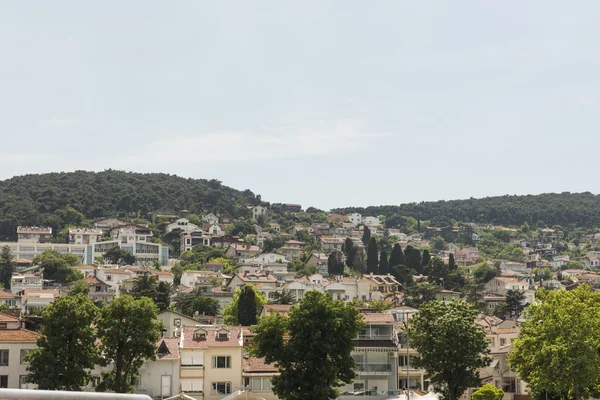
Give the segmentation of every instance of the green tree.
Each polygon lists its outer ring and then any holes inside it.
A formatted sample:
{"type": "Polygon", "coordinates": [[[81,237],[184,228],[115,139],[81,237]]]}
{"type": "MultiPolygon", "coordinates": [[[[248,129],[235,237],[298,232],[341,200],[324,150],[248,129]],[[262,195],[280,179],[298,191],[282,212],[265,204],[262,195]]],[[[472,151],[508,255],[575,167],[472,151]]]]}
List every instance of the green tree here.
{"type": "Polygon", "coordinates": [[[370,242],[371,238],[371,231],[369,227],[365,226],[363,228],[363,232],[362,241],[365,246],[368,246],[370,242]]]}
{"type": "Polygon", "coordinates": [[[385,249],[381,251],[378,270],[379,274],[384,275],[390,273],[390,271],[387,253],[385,249]]]}
{"type": "Polygon", "coordinates": [[[393,247],[390,256],[389,260],[389,264],[392,269],[397,266],[401,265],[405,265],[405,261],[403,252],[401,247],[397,242],[393,247]]]}
{"type": "Polygon", "coordinates": [[[358,249],[357,248],[351,238],[346,238],[344,244],[342,248],[342,250],[346,257],[346,265],[350,268],[354,267],[353,266],[353,262],[358,249]]]}
{"type": "Polygon", "coordinates": [[[130,293],[134,298],[138,299],[142,297],[147,297],[153,300],[156,296],[157,290],[158,277],[154,275],[149,274],[145,274],[139,276],[135,278],[130,293]]]}
{"type": "Polygon", "coordinates": [[[533,268],[532,272],[534,276],[534,280],[537,282],[542,281],[546,281],[552,279],[553,276],[551,271],[547,268],[543,268],[539,267],[541,268],[533,268]]]}
{"type": "Polygon", "coordinates": [[[452,253],[449,254],[448,269],[451,271],[455,271],[457,268],[457,266],[455,262],[454,254],[452,253]]]}
{"type": "Polygon", "coordinates": [[[404,301],[405,305],[415,308],[419,308],[426,303],[431,302],[436,300],[436,295],[442,290],[439,286],[428,283],[420,283],[408,287],[405,293],[405,297],[404,301]]]}
{"type": "Polygon", "coordinates": [[[489,384],[486,384],[477,390],[472,394],[472,400],[502,400],[504,397],[504,392],[501,388],[497,388],[493,385],[489,384]]]}
{"type": "Polygon", "coordinates": [[[0,282],[5,289],[10,289],[12,275],[15,270],[15,267],[13,261],[13,256],[10,247],[4,246],[0,252],[0,282]]]}
{"type": "Polygon", "coordinates": [[[62,254],[55,250],[45,250],[43,253],[35,257],[33,261],[34,264],[40,264],[43,271],[44,279],[54,280],[60,283],[68,283],[85,278],[83,274],[79,271],[72,268],[74,262],[76,264],[80,261],[75,255],[75,261],[72,254],[62,254]]]}
{"type": "Polygon", "coordinates": [[[526,306],[524,303],[525,299],[524,293],[522,291],[513,289],[509,289],[507,292],[505,302],[496,310],[496,315],[501,318],[515,318],[520,316],[526,306]]]}
{"type": "Polygon", "coordinates": [[[111,372],[102,374],[103,380],[97,390],[102,391],[109,390],[118,393],[131,393],[134,388],[132,384],[139,375],[139,370],[145,361],[155,359],[156,344],[159,338],[162,325],[157,319],[157,308],[149,298],[145,297],[138,299],[128,296],[121,296],[104,307],[100,312],[100,316],[97,322],[98,336],[100,340],[99,350],[102,355],[100,364],[104,366],[112,365],[111,372]]]}
{"type": "Polygon", "coordinates": [[[407,267],[407,266],[401,264],[393,267],[391,272],[394,277],[402,284],[405,289],[413,284],[413,277],[416,273],[416,271],[407,267]]]}
{"type": "Polygon", "coordinates": [[[335,250],[329,254],[328,259],[328,274],[332,276],[338,276],[344,274],[344,267],[343,254],[339,251],[335,250]]]}
{"type": "MultiPolygon", "coordinates": [[[[242,289],[236,289],[233,296],[232,300],[223,311],[224,323],[228,325],[240,325],[241,323],[239,319],[239,306],[242,289]]],[[[254,285],[248,284],[243,287],[248,287],[254,292],[255,298],[255,305],[256,319],[258,319],[263,307],[267,302],[262,292],[258,291],[254,285]]]]}
{"type": "Polygon", "coordinates": [[[43,311],[43,323],[40,336],[37,340],[38,349],[32,351],[28,356],[29,363],[27,381],[38,385],[38,389],[77,391],[82,389],[88,382],[91,376],[90,371],[95,365],[98,355],[95,342],[96,335],[93,323],[98,311],[94,304],[83,293],[76,296],[64,296],[58,298],[43,311]]]}
{"type": "Polygon", "coordinates": [[[409,334],[411,346],[420,353],[414,364],[417,368],[423,368],[428,372],[431,382],[439,393],[447,400],[457,400],[467,388],[480,385],[478,369],[485,367],[490,364],[488,341],[484,330],[474,322],[478,312],[464,302],[442,302],[434,301],[423,305],[416,316],[412,319],[409,334]],[[460,342],[460,346],[455,345],[460,342]]]}
{"type": "Polygon", "coordinates": [[[363,325],[360,314],[355,308],[340,301],[333,301],[328,295],[315,291],[309,291],[298,307],[292,307],[288,317],[277,314],[272,314],[262,319],[255,331],[256,356],[265,357],[266,363],[275,363],[281,375],[272,378],[273,392],[282,400],[327,399],[335,399],[339,394],[337,388],[352,381],[355,376],[354,370],[355,364],[351,354],[356,342],[355,339],[363,325]],[[290,337],[287,341],[284,336],[290,337]]]}
{"type": "Polygon", "coordinates": [[[435,236],[430,239],[430,242],[432,249],[439,251],[441,251],[445,249],[445,242],[443,238],[439,236],[435,236]]]}
{"type": "Polygon", "coordinates": [[[427,265],[428,265],[431,259],[431,257],[429,252],[430,251],[426,249],[424,250],[423,251],[421,264],[424,270],[427,265]]]}
{"type": "Polygon", "coordinates": [[[168,282],[161,281],[157,284],[155,295],[153,299],[154,303],[158,307],[159,311],[162,311],[168,309],[171,303],[171,298],[175,290],[172,284],[168,282]]]}
{"type": "Polygon", "coordinates": [[[272,303],[274,304],[287,305],[295,304],[296,303],[296,299],[295,297],[290,290],[283,288],[281,292],[277,292],[273,293],[273,295],[274,299],[272,303]]]}
{"type": "Polygon", "coordinates": [[[117,246],[116,246],[104,253],[103,257],[106,262],[110,264],[125,265],[133,265],[136,261],[136,257],[130,253],[124,250],[117,246]]]}
{"type": "Polygon", "coordinates": [[[257,300],[255,292],[252,287],[248,286],[242,286],[238,304],[238,324],[245,326],[252,326],[257,324],[258,316],[256,311],[257,309],[257,300]]]}
{"type": "Polygon", "coordinates": [[[353,269],[357,272],[363,274],[361,273],[365,273],[366,269],[366,265],[365,254],[363,250],[356,248],[355,249],[353,259],[351,264],[353,269]]]}
{"type": "Polygon", "coordinates": [[[371,237],[368,244],[367,255],[367,273],[378,274],[378,266],[379,262],[378,257],[378,250],[377,243],[375,237],[371,237]]]}
{"type": "Polygon", "coordinates": [[[175,309],[182,313],[191,317],[197,312],[200,315],[217,316],[220,310],[220,305],[218,301],[210,297],[201,296],[200,291],[195,291],[188,293],[178,293],[174,298],[175,309]]]}
{"type": "Polygon", "coordinates": [[[488,265],[487,261],[483,263],[479,264],[473,268],[473,275],[475,283],[486,283],[496,277],[500,275],[499,269],[489,265],[488,265]]]}
{"type": "Polygon", "coordinates": [[[433,284],[443,286],[444,282],[448,275],[448,268],[447,266],[440,257],[433,257],[425,268],[425,273],[428,277],[428,281],[433,284]]]}
{"type": "Polygon", "coordinates": [[[69,296],[76,296],[80,294],[85,294],[83,295],[87,296],[89,292],[89,288],[87,283],[83,280],[79,280],[74,282],[69,291],[69,296]]]}
{"type": "Polygon", "coordinates": [[[595,394],[600,386],[600,302],[600,293],[595,292],[586,285],[582,285],[574,290],[547,291],[528,307],[526,320],[522,323],[519,335],[512,343],[513,349],[509,357],[510,366],[527,382],[532,395],[539,395],[547,391],[559,394],[560,398],[585,399],[595,394]]]}
{"type": "Polygon", "coordinates": [[[423,270],[421,263],[421,254],[419,250],[408,244],[404,251],[404,257],[407,267],[414,269],[417,273],[422,274],[423,270]]]}

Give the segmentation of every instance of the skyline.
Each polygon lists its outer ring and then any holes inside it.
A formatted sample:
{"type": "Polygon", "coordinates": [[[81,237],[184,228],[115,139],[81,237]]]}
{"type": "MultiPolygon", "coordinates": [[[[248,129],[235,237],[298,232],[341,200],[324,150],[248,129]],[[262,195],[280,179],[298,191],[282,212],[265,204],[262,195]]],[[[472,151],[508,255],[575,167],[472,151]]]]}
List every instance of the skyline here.
{"type": "Polygon", "coordinates": [[[553,192],[600,192],[587,177],[595,168],[599,138],[600,80],[596,72],[600,59],[596,40],[600,4],[588,1],[565,5],[557,1],[491,4],[468,1],[460,8],[450,1],[409,3],[385,1],[367,5],[360,2],[285,2],[275,1],[215,3],[139,1],[86,4],[74,1],[38,2],[35,7],[18,3],[3,7],[0,17],[0,42],[5,54],[0,69],[3,144],[0,154],[0,180],[28,173],[115,169],[139,172],[164,172],[192,178],[217,179],[238,190],[250,189],[270,202],[291,202],[322,209],[553,192]]]}

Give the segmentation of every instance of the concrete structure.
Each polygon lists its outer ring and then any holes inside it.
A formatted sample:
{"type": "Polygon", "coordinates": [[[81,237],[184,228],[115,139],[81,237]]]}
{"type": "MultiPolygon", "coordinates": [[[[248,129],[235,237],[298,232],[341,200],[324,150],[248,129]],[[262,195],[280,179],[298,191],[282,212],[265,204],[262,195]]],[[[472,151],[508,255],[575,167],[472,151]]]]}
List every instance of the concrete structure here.
{"type": "Polygon", "coordinates": [[[17,231],[18,243],[49,243],[52,239],[52,228],[48,227],[38,227],[18,226],[17,231]]]}
{"type": "Polygon", "coordinates": [[[24,356],[30,351],[37,348],[36,341],[40,334],[24,329],[20,319],[8,314],[0,313],[0,388],[27,389],[32,389],[36,386],[24,382],[25,376],[29,375],[26,369],[28,364],[24,356]]]}
{"type": "Polygon", "coordinates": [[[27,289],[36,289],[41,290],[43,287],[43,279],[42,275],[28,274],[13,274],[11,280],[11,290],[13,294],[17,294],[21,293],[27,289]]]}
{"type": "Polygon", "coordinates": [[[103,231],[100,229],[77,228],[69,229],[69,244],[87,244],[101,242],[103,235],[103,231]]]}
{"type": "Polygon", "coordinates": [[[211,236],[202,230],[198,229],[192,231],[182,232],[180,236],[180,252],[188,251],[192,250],[194,246],[198,245],[202,245],[211,246],[211,236]]]}

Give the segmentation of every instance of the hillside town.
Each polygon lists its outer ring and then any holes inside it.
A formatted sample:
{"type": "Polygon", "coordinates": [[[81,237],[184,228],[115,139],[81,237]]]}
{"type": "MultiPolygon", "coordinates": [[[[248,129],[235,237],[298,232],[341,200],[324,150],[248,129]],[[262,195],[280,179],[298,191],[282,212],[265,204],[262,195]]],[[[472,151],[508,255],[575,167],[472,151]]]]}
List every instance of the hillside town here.
{"type": "MultiPolygon", "coordinates": [[[[18,226],[15,242],[3,242],[0,270],[10,265],[11,272],[0,294],[2,309],[0,316],[0,388],[36,388],[28,379],[26,354],[38,346],[40,318],[44,310],[60,298],[82,290],[96,305],[108,304],[121,297],[139,294],[144,283],[166,294],[167,301],[155,302],[159,309],[157,317],[163,327],[155,348],[157,357],[144,363],[134,384],[135,391],[157,399],[183,394],[195,399],[277,399],[271,388],[271,379],[279,374],[277,367],[252,354],[254,327],[228,323],[227,311],[243,289],[250,286],[263,300],[257,318],[275,314],[286,315],[313,290],[353,306],[359,311],[365,324],[360,330],[353,353],[355,380],[340,388],[340,399],[393,399],[409,389],[422,396],[432,389],[427,370],[412,365],[419,352],[410,346],[405,331],[421,306],[430,302],[467,302],[480,313],[474,322],[485,331],[492,362],[478,370],[481,382],[503,389],[505,399],[525,399],[528,394],[527,385],[506,361],[513,341],[519,334],[525,308],[535,301],[537,290],[572,290],[584,283],[594,288],[600,286],[600,250],[596,246],[600,233],[581,235],[569,240],[559,227],[512,227],[463,224],[440,227],[428,225],[399,228],[387,228],[385,218],[378,216],[328,214],[325,222],[302,222],[308,213],[298,204],[282,204],[286,218],[279,219],[264,205],[248,206],[244,218],[210,212],[200,217],[187,211],[159,210],[150,221],[135,221],[112,217],[94,220],[84,226],[72,226],[59,236],[48,226],[18,226]],[[491,248],[504,247],[507,258],[490,258],[491,248]],[[185,300],[203,299],[191,306],[185,300]],[[56,267],[57,259],[65,265],[56,267]]],[[[109,366],[97,365],[84,389],[95,391],[109,366]]],[[[468,399],[478,386],[465,391],[463,398],[468,399]]]]}

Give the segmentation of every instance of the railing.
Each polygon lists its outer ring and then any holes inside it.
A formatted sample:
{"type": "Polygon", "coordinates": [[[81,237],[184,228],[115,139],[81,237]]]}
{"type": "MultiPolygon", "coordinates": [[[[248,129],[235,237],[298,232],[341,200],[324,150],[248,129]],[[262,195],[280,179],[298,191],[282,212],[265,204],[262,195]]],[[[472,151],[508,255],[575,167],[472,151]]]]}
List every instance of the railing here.
{"type": "Polygon", "coordinates": [[[400,395],[404,393],[402,390],[384,390],[380,391],[370,390],[366,391],[345,392],[341,394],[344,396],[396,396],[400,395]]]}
{"type": "Polygon", "coordinates": [[[368,364],[357,364],[355,368],[356,371],[363,372],[391,372],[391,365],[389,364],[370,364],[366,363],[368,364]]]}
{"type": "Polygon", "coordinates": [[[360,335],[358,336],[358,340],[393,340],[393,336],[390,332],[390,334],[368,334],[360,335]]]}

